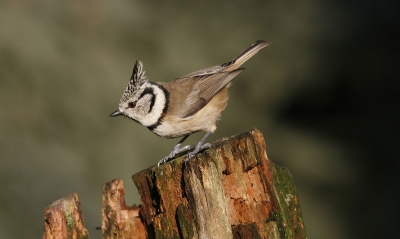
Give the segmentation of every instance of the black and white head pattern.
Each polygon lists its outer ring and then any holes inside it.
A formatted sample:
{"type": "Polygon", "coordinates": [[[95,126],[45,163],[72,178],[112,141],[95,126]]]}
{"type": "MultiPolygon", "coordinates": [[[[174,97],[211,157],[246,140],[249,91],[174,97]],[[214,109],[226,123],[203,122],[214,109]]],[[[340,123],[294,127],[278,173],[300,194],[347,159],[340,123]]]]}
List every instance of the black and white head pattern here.
{"type": "Polygon", "coordinates": [[[141,61],[137,61],[134,67],[132,75],[130,80],[120,100],[119,107],[119,111],[129,118],[134,120],[149,128],[153,128],[160,124],[163,115],[167,107],[168,95],[164,88],[157,84],[148,81],[143,70],[143,65],[141,61]]]}

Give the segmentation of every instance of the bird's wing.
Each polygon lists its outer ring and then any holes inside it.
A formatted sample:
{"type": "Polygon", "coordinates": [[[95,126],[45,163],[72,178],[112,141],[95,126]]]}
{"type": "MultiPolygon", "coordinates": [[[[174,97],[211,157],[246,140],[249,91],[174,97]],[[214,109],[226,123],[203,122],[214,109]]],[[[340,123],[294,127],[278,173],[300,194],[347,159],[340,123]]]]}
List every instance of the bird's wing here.
{"type": "Polygon", "coordinates": [[[194,80],[195,81],[191,92],[186,99],[185,104],[187,108],[183,117],[188,117],[194,114],[205,106],[212,98],[216,94],[224,87],[230,83],[234,77],[244,70],[243,68],[239,68],[241,65],[263,48],[269,45],[271,43],[261,40],[259,40],[250,45],[231,61],[223,64],[214,66],[191,73],[180,78],[177,80],[183,81],[187,80],[190,81],[194,80]]]}
{"type": "Polygon", "coordinates": [[[192,116],[194,114],[204,107],[213,97],[217,93],[231,82],[234,77],[244,70],[243,68],[228,72],[221,72],[213,74],[207,75],[197,76],[191,92],[185,100],[185,104],[187,109],[183,116],[184,118],[192,116]]]}

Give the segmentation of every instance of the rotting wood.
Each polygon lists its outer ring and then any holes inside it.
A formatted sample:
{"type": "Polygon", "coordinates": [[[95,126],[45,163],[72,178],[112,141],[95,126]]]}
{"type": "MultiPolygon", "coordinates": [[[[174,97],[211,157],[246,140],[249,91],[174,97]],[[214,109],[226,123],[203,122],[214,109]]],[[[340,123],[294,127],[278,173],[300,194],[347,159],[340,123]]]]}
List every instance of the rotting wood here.
{"type": "Polygon", "coordinates": [[[147,233],[141,220],[139,216],[140,210],[140,206],[132,205],[134,206],[128,206],[126,205],[124,196],[125,192],[122,180],[117,179],[105,184],[103,187],[103,194],[102,223],[102,228],[101,226],[103,237],[105,239],[115,239],[119,238],[122,239],[130,238],[143,239],[148,238],[147,233]]]}
{"type": "Polygon", "coordinates": [[[45,210],[44,216],[45,220],[43,239],[72,239],[79,238],[81,239],[88,238],[88,232],[84,225],[83,216],[79,199],[78,194],[75,192],[71,194],[50,204],[45,210]]]}
{"type": "Polygon", "coordinates": [[[306,234],[295,188],[289,171],[272,163],[267,157],[265,141],[260,131],[256,130],[214,142],[214,147],[198,154],[185,164],[183,156],[158,167],[149,168],[133,175],[133,179],[139,191],[142,201],[141,216],[146,228],[154,233],[155,238],[306,238],[306,234]]]}

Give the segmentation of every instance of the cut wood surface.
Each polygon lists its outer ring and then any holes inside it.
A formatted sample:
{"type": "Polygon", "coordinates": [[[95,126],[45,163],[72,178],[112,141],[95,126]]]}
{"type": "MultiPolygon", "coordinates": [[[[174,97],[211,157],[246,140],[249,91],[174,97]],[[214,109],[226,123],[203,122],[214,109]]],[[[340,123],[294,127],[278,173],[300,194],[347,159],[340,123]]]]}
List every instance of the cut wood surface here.
{"type": "MultiPolygon", "coordinates": [[[[300,206],[292,178],[288,170],[273,163],[267,158],[265,142],[261,132],[255,129],[242,134],[214,142],[212,147],[201,152],[185,163],[185,154],[159,167],[155,166],[139,172],[132,176],[141,198],[142,205],[126,206],[124,196],[125,192],[122,180],[116,179],[104,185],[103,190],[103,201],[102,228],[103,238],[135,238],[139,239],[150,238],[239,238],[243,239],[264,238],[306,238],[306,231],[303,223],[300,206]]],[[[45,215],[46,220],[44,238],[87,238],[87,232],[83,225],[83,217],[77,219],[74,217],[74,223],[68,223],[68,219],[62,219],[65,198],[60,200],[46,208],[45,215]],[[67,230],[67,237],[54,237],[57,230],[64,231],[63,225],[72,225],[76,226],[81,224],[83,229],[74,231],[67,230]],[[54,219],[59,217],[53,215],[60,215],[59,223],[54,219]]],[[[77,195],[73,193],[72,200],[78,202],[75,215],[82,216],[77,195]]]]}

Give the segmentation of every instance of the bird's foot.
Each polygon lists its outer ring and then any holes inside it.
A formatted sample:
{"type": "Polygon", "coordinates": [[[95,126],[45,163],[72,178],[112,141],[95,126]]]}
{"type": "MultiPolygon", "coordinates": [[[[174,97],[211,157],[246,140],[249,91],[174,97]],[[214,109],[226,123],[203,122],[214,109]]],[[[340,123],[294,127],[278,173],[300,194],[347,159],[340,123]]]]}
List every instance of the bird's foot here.
{"type": "Polygon", "coordinates": [[[190,159],[194,157],[198,152],[204,149],[207,149],[213,146],[211,145],[213,144],[207,143],[196,149],[194,145],[187,145],[181,148],[178,147],[181,145],[176,145],[172,150],[169,155],[168,155],[160,160],[157,164],[157,168],[158,167],[163,164],[172,159],[177,155],[195,148],[193,151],[188,153],[186,159],[185,158],[185,163],[190,159]]]}
{"type": "Polygon", "coordinates": [[[177,154],[179,150],[179,146],[181,145],[178,144],[176,145],[175,145],[171,152],[170,153],[170,154],[163,158],[157,163],[157,167],[158,167],[162,164],[166,163],[167,161],[171,159],[177,154]]]}
{"type": "Polygon", "coordinates": [[[196,147],[193,145],[187,145],[181,148],[177,151],[177,154],[180,154],[188,151],[193,149],[194,148],[196,147]]]}
{"type": "Polygon", "coordinates": [[[210,143],[206,143],[202,145],[200,149],[201,150],[211,148],[213,145],[210,143]]]}
{"type": "Polygon", "coordinates": [[[197,146],[193,151],[188,153],[186,159],[185,158],[185,163],[192,158],[200,151],[204,149],[207,149],[213,146],[211,145],[213,144],[207,143],[205,145],[204,143],[201,147],[197,148],[197,146]]]}
{"type": "Polygon", "coordinates": [[[169,156],[167,156],[163,158],[157,163],[157,167],[161,166],[160,165],[165,163],[170,159],[169,156]]]}
{"type": "Polygon", "coordinates": [[[182,153],[183,152],[190,150],[196,146],[192,145],[187,145],[181,148],[178,147],[181,145],[176,145],[172,150],[169,155],[161,159],[157,164],[158,168],[161,164],[163,164],[172,159],[177,155],[182,153]]]}

